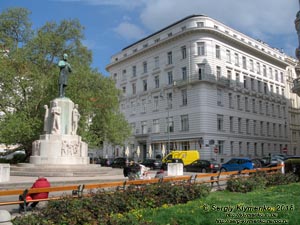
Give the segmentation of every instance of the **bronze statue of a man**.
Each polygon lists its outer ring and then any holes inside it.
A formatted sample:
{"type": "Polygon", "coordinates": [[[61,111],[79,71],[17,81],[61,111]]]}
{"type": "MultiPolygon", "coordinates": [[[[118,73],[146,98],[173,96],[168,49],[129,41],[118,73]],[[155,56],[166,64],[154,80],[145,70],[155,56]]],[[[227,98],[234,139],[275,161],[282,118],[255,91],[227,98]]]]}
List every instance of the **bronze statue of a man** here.
{"type": "Polygon", "coordinates": [[[63,60],[60,60],[58,64],[59,68],[60,68],[59,81],[59,96],[61,97],[65,97],[65,91],[66,85],[67,87],[69,73],[73,72],[72,71],[72,69],[69,63],[67,62],[68,56],[69,55],[65,54],[63,56],[63,60]]]}

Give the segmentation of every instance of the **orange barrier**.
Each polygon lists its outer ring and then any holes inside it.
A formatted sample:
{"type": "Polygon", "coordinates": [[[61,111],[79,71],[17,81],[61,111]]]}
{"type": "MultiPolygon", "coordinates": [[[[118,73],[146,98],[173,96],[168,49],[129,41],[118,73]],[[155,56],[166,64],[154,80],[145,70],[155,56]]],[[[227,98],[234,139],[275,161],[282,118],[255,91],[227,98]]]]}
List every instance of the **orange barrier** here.
{"type": "MultiPolygon", "coordinates": [[[[25,191],[29,194],[33,193],[50,192],[48,193],[55,192],[70,191],[73,197],[81,197],[84,190],[98,189],[117,188],[121,188],[125,189],[127,186],[134,185],[140,185],[151,184],[161,182],[168,182],[199,183],[209,183],[213,186],[214,183],[216,183],[220,186],[219,181],[227,181],[230,177],[235,176],[246,175],[260,171],[270,172],[274,172],[278,171],[282,168],[282,164],[278,166],[269,168],[261,168],[249,170],[226,172],[198,174],[180,176],[176,177],[165,177],[162,179],[155,178],[146,180],[140,180],[120,181],[104,183],[90,184],[75,185],[59,186],[44,188],[38,188],[30,189],[24,191],[23,189],[7,190],[0,190],[0,196],[18,196],[24,194],[25,191]]],[[[5,205],[21,204],[25,201],[8,201],[4,202],[0,202],[0,206],[5,205]]],[[[34,200],[30,200],[25,202],[43,201],[56,200],[63,198],[59,196],[57,197],[50,197],[46,199],[34,200]]]]}

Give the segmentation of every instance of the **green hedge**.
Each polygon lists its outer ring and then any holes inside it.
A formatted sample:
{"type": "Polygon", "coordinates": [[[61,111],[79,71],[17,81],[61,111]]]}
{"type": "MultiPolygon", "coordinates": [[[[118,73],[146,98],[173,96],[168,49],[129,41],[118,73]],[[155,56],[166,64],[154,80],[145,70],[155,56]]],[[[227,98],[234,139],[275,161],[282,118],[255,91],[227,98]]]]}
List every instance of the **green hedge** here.
{"type": "Polygon", "coordinates": [[[13,220],[13,224],[19,225],[23,224],[48,225],[61,224],[59,225],[96,224],[123,224],[118,219],[118,215],[137,209],[162,207],[164,205],[173,205],[187,202],[191,200],[202,198],[206,196],[210,193],[210,189],[207,185],[191,184],[184,184],[161,183],[157,184],[146,185],[137,187],[135,186],[130,186],[126,191],[118,191],[110,193],[102,191],[94,192],[91,197],[86,197],[75,199],[70,197],[66,197],[59,201],[50,201],[47,206],[36,214],[27,215],[22,217],[17,217],[13,220]]]}

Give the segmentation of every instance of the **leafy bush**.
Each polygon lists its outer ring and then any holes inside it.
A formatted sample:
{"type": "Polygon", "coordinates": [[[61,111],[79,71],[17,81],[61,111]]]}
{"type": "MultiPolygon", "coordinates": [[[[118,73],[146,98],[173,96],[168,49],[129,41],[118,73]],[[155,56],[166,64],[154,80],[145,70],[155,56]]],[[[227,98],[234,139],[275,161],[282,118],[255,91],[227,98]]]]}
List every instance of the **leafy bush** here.
{"type": "Polygon", "coordinates": [[[249,192],[251,191],[265,188],[266,186],[270,186],[286,184],[292,183],[297,181],[298,177],[295,175],[291,173],[287,174],[278,173],[270,174],[263,172],[257,172],[253,174],[252,174],[248,177],[230,177],[232,178],[227,181],[227,190],[231,191],[232,192],[239,192],[244,193],[249,192]]]}
{"type": "Polygon", "coordinates": [[[265,176],[265,178],[267,181],[267,186],[271,186],[287,184],[295,182],[299,181],[298,180],[298,176],[292,173],[283,174],[281,173],[276,173],[268,176],[265,176]]]}
{"type": "Polygon", "coordinates": [[[158,184],[135,186],[130,186],[124,191],[108,192],[102,191],[98,191],[95,193],[91,193],[91,196],[77,199],[70,197],[66,197],[58,201],[50,201],[46,208],[42,209],[38,214],[34,214],[23,217],[18,217],[14,219],[13,223],[17,225],[20,224],[41,224],[45,225],[60,224],[98,224],[120,224],[118,220],[122,221],[122,216],[124,213],[145,208],[156,208],[165,205],[170,205],[183,203],[206,196],[210,193],[210,188],[206,185],[192,184],[188,185],[184,184],[158,183],[158,184]]]}

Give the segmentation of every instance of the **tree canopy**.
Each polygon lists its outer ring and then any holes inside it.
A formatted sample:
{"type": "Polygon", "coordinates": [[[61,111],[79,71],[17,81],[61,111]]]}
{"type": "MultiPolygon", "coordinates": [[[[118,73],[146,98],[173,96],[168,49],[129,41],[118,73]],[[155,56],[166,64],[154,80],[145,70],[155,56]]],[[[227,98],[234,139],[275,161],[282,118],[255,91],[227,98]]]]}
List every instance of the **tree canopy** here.
{"type": "Polygon", "coordinates": [[[119,110],[119,91],[115,87],[113,80],[104,76],[91,67],[92,53],[82,44],[84,28],[77,19],[64,20],[58,23],[54,22],[49,22],[36,30],[32,29],[29,17],[30,13],[26,8],[11,8],[1,13],[0,16],[0,51],[0,143],[10,144],[16,144],[25,150],[28,156],[31,154],[31,146],[33,141],[39,139],[39,135],[42,134],[44,110],[43,105],[49,105],[50,101],[58,96],[58,82],[59,70],[57,63],[64,53],[68,54],[70,63],[73,69],[65,95],[78,105],[81,116],[78,132],[88,144],[94,147],[102,145],[103,141],[122,145],[130,133],[129,125],[119,110]],[[8,54],[4,55],[4,50],[9,50],[8,54]]]}

